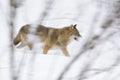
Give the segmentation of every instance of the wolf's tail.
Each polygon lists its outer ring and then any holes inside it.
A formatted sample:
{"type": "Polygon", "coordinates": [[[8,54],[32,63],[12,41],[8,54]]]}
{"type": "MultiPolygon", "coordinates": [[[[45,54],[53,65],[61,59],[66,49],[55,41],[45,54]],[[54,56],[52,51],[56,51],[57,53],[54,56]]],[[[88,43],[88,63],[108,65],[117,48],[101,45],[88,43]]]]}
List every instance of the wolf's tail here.
{"type": "Polygon", "coordinates": [[[13,41],[13,44],[16,45],[20,43],[21,41],[21,36],[20,38],[21,33],[19,32],[13,41]]]}

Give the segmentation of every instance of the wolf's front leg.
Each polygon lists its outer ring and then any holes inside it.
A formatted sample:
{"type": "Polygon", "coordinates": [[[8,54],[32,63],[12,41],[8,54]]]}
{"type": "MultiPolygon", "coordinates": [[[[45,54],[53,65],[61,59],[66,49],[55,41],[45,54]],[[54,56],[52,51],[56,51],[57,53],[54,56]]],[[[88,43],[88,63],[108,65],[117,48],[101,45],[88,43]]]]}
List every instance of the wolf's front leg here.
{"type": "Polygon", "coordinates": [[[69,56],[70,56],[68,52],[66,47],[62,47],[61,49],[64,55],[68,57],[69,56]]]}
{"type": "Polygon", "coordinates": [[[49,45],[45,45],[43,49],[43,54],[47,54],[48,51],[51,47],[49,45]]]}

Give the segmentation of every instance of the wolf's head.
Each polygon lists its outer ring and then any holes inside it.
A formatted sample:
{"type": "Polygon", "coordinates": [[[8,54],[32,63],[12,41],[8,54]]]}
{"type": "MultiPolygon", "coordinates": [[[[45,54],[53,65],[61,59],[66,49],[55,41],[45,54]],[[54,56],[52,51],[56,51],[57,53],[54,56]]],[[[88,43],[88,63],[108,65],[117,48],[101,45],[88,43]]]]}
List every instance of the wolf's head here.
{"type": "Polygon", "coordinates": [[[74,40],[78,40],[78,38],[82,37],[79,32],[77,28],[76,29],[77,24],[73,25],[70,25],[69,29],[71,33],[71,37],[72,36],[74,40]]]}

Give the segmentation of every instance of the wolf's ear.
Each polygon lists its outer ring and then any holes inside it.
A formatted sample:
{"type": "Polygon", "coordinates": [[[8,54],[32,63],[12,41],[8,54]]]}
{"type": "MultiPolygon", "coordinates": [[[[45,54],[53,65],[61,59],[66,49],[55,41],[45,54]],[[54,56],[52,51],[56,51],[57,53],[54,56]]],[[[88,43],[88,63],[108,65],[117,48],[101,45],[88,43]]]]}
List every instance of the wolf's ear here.
{"type": "Polygon", "coordinates": [[[73,25],[72,24],[72,29],[76,29],[77,24],[73,25]]]}
{"type": "Polygon", "coordinates": [[[76,27],[78,25],[76,24],[72,26],[76,27]]]}

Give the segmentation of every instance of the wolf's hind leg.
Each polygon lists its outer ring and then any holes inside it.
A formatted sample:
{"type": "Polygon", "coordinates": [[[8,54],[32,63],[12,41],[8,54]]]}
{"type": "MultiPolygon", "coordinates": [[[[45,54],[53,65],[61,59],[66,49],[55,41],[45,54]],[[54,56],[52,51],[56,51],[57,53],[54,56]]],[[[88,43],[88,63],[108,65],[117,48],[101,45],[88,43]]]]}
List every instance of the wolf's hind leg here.
{"type": "Polygon", "coordinates": [[[28,46],[31,51],[33,47],[33,44],[32,43],[28,43],[28,46]]]}

